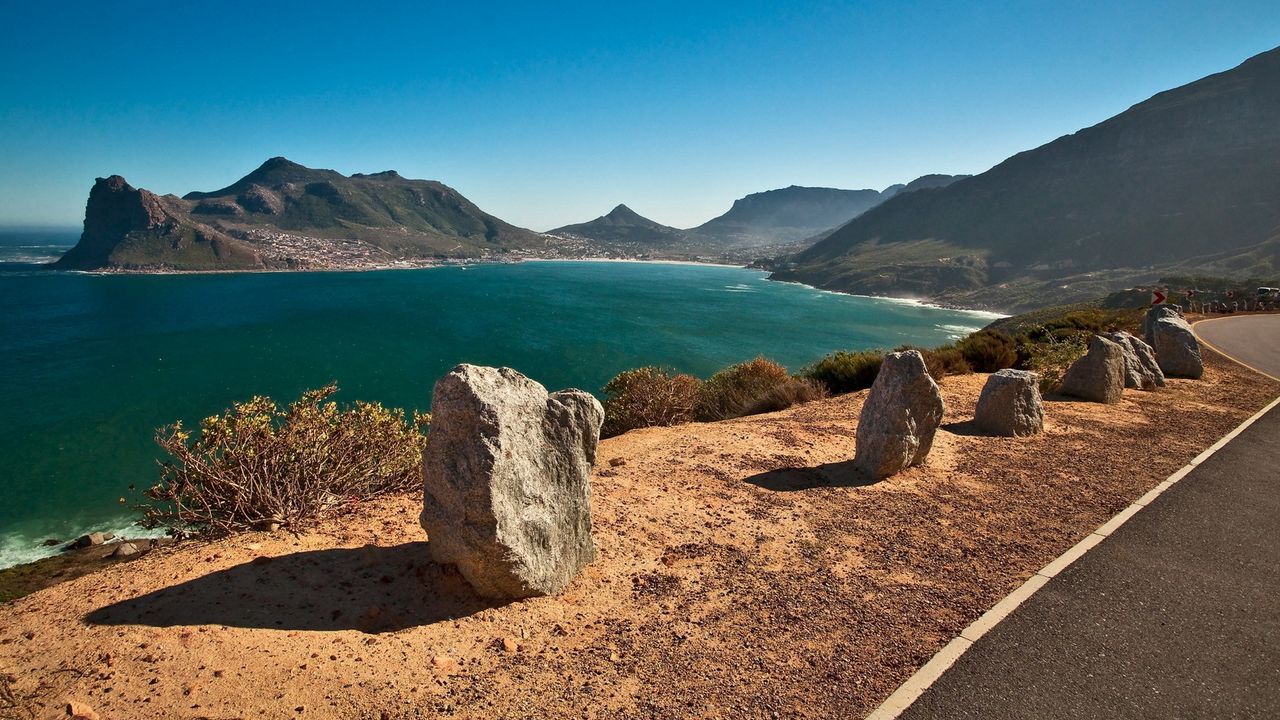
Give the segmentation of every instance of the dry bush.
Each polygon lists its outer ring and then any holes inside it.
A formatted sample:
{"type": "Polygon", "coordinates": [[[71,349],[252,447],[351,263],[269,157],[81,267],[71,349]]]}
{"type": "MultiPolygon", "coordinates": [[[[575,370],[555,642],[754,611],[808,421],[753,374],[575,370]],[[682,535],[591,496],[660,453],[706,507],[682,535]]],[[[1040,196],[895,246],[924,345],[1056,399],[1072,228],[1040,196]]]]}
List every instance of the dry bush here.
{"type": "Polygon", "coordinates": [[[803,377],[820,383],[833,394],[841,394],[853,392],[871,387],[878,373],[884,358],[884,351],[874,350],[866,351],[837,351],[826,356],[807,367],[802,373],[803,377]]]}
{"type": "Polygon", "coordinates": [[[778,411],[797,405],[829,397],[829,393],[824,385],[817,381],[806,378],[790,377],[784,382],[773,387],[747,406],[741,415],[751,415],[778,411]]]}
{"type": "Polygon", "coordinates": [[[680,374],[651,366],[625,371],[616,376],[603,387],[605,418],[601,436],[609,437],[618,435],[632,429],[656,426],[667,426],[691,421],[702,381],[690,375],[680,374]]]}
{"type": "Polygon", "coordinates": [[[699,394],[695,412],[696,419],[703,421],[713,421],[748,415],[748,409],[782,386],[792,381],[785,368],[779,364],[759,356],[753,361],[733,365],[716,373],[704,383],[699,394]]]}
{"type": "Polygon", "coordinates": [[[955,346],[960,352],[973,370],[977,372],[990,373],[1015,366],[1019,361],[1018,344],[1012,337],[1001,331],[984,329],[969,335],[957,342],[955,346]]]}
{"type": "Polygon", "coordinates": [[[330,509],[345,503],[420,488],[419,463],[427,439],[423,432],[429,417],[416,414],[408,421],[403,411],[361,401],[345,408],[326,400],[337,391],[336,383],[304,393],[300,399],[282,410],[269,397],[256,397],[202,421],[194,437],[180,422],[157,429],[156,441],[173,459],[161,463],[161,481],[144,493],[152,502],[141,506],[146,527],[167,526],[177,534],[221,534],[278,524],[295,530],[330,509]]]}

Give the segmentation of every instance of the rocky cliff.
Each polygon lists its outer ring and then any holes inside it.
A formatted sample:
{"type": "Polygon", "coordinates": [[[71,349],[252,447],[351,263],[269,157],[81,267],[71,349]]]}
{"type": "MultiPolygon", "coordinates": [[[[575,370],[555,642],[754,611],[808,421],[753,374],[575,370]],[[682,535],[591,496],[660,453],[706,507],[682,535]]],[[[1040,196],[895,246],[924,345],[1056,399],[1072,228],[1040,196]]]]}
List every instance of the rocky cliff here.
{"type": "Polygon", "coordinates": [[[61,269],[186,270],[231,270],[269,268],[369,267],[442,258],[474,258],[545,246],[545,237],[487,214],[454,189],[436,181],[405,179],[394,171],[346,176],[332,170],[312,169],[277,156],[228,187],[210,192],[191,192],[184,197],[162,196],[132,187],[119,176],[98,180],[90,194],[83,234],[78,245],[53,266],[61,269]]]}

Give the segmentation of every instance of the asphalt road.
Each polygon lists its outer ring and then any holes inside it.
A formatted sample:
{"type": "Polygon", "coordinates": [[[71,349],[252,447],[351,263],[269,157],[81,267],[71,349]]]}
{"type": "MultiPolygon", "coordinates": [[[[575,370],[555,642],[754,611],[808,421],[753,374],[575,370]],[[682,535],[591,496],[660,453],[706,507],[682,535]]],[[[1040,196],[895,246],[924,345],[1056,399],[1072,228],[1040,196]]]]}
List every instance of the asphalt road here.
{"type": "MultiPolygon", "coordinates": [[[[1277,406],[1045,586],[976,643],[900,717],[918,720],[949,718],[1001,719],[1152,718],[1280,718],[1280,410],[1277,406]]],[[[1265,349],[1280,341],[1280,316],[1236,318],[1197,325],[1197,332],[1210,331],[1211,342],[1239,358],[1262,358],[1279,377],[1280,369],[1265,349]]]]}
{"type": "Polygon", "coordinates": [[[1194,327],[1196,334],[1213,346],[1220,349],[1236,359],[1275,378],[1280,378],[1280,314],[1257,315],[1209,319],[1196,323],[1194,327]]]}

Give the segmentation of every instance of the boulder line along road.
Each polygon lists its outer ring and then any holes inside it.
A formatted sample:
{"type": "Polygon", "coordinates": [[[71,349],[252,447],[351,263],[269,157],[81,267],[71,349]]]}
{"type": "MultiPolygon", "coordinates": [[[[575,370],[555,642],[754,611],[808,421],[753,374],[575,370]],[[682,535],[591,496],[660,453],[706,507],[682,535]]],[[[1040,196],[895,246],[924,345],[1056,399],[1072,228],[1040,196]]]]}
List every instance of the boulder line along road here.
{"type": "MultiPolygon", "coordinates": [[[[1276,406],[1047,584],[997,626],[979,639],[899,717],[904,718],[1022,718],[1275,717],[1280,714],[1280,643],[1270,629],[1280,622],[1280,604],[1274,592],[1280,581],[1280,537],[1273,532],[1280,513],[1280,482],[1274,469],[1280,456],[1280,406],[1276,406]]],[[[1227,318],[1197,324],[1196,330],[1225,352],[1279,374],[1280,315],[1227,318]]]]}

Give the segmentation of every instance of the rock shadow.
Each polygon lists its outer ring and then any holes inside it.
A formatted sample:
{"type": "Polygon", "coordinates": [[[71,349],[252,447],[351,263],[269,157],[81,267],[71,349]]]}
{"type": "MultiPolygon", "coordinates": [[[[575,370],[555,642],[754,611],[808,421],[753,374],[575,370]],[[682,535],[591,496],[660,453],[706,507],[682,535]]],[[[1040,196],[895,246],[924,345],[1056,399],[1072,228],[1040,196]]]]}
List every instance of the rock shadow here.
{"type": "Polygon", "coordinates": [[[388,632],[463,617],[505,603],[478,597],[456,570],[431,561],[426,542],[414,542],[391,547],[372,546],[299,552],[272,558],[263,557],[96,610],[84,616],[87,623],[101,625],[141,625],[157,627],[210,624],[234,627],[291,630],[357,630],[370,633],[388,632]]]}
{"type": "Polygon", "coordinates": [[[781,468],[754,475],[746,478],[746,482],[768,490],[779,492],[788,492],[823,487],[856,487],[874,484],[877,480],[857,469],[852,459],[834,463],[828,463],[812,467],[792,468],[781,468]]]}
{"type": "Polygon", "coordinates": [[[948,423],[940,425],[940,429],[959,436],[972,436],[985,437],[992,436],[992,434],[984,431],[978,426],[974,420],[948,423]]]}

